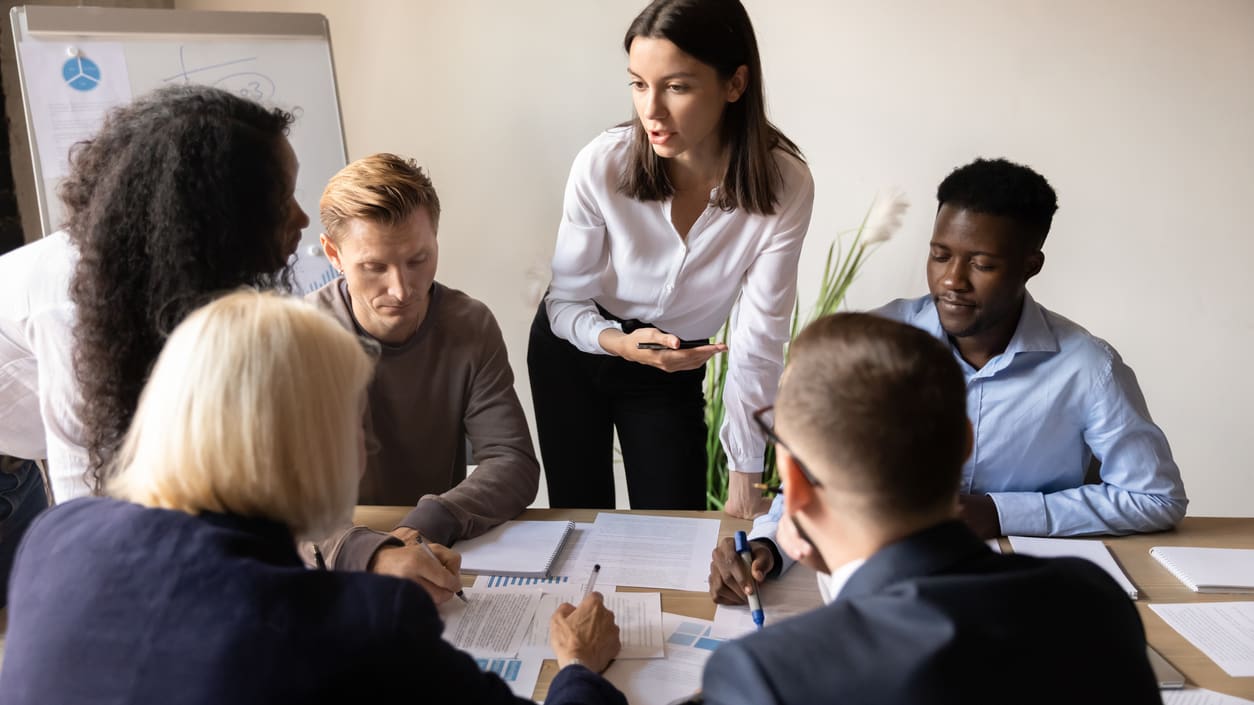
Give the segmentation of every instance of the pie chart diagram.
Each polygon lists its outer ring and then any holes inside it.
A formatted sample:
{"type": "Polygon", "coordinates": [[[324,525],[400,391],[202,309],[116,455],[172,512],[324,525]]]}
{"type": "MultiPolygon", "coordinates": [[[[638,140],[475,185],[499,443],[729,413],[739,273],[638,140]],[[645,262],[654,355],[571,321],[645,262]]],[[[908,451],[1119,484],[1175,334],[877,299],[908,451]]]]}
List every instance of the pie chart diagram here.
{"type": "Polygon", "coordinates": [[[67,60],[62,67],[62,76],[68,86],[77,91],[86,92],[95,89],[101,81],[101,71],[97,64],[89,59],[78,55],[67,60]]]}

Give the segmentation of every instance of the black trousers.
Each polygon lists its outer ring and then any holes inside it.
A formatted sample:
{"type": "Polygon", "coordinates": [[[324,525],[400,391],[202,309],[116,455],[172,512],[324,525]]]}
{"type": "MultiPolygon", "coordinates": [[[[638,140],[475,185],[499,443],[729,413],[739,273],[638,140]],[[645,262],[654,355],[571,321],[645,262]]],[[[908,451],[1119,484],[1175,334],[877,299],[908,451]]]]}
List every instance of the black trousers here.
{"type": "MultiPolygon", "coordinates": [[[[706,505],[706,437],[703,383],[705,368],[671,373],[613,356],[584,353],[552,332],[543,301],[532,324],[527,358],[534,408],[550,503],[553,508],[614,508],[613,431],[617,429],[625,469],[631,509],[704,509],[706,505]]],[[[626,320],[623,329],[629,331],[644,324],[626,320]]]]}

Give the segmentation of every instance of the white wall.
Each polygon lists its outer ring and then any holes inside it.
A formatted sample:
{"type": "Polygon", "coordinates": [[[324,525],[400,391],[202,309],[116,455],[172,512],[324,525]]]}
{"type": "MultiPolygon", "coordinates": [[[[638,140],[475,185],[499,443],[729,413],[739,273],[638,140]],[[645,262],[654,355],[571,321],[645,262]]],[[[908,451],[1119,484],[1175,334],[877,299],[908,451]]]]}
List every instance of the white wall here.
{"type": "MultiPolygon", "coordinates": [[[[1254,389],[1246,354],[1254,345],[1254,318],[1247,313],[1242,284],[1254,251],[1250,228],[1254,195],[1254,4],[1246,0],[1115,0],[905,1],[747,0],[761,45],[772,117],[806,151],[817,182],[817,201],[800,280],[803,303],[810,301],[828,242],[836,232],[857,224],[878,186],[900,184],[915,204],[899,237],[878,251],[849,297],[855,308],[924,292],[923,264],[938,183],[950,169],[977,156],[1002,156],[1031,165],[1050,179],[1061,199],[1043,272],[1030,287],[1037,299],[1112,342],[1137,372],[1157,421],[1165,428],[1184,473],[1194,515],[1254,515],[1254,483],[1245,439],[1254,418],[1254,389]]],[[[630,115],[621,36],[645,0],[422,1],[392,0],[176,0],[177,8],[320,12],[330,19],[350,158],[385,149],[411,155],[430,168],[443,201],[441,279],[488,302],[501,321],[528,411],[525,353],[531,307],[524,303],[528,269],[551,252],[567,168],[575,152],[599,130],[630,115]]]]}

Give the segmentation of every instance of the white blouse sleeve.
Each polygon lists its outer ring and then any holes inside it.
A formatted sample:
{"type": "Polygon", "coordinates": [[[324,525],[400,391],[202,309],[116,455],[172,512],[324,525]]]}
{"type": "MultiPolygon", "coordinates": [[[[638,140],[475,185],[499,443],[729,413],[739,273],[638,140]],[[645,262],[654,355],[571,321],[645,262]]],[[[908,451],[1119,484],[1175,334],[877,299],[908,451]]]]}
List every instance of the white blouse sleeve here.
{"type": "Polygon", "coordinates": [[[565,190],[563,212],[552,262],[552,280],[546,300],[546,311],[554,334],[568,341],[584,353],[607,354],[598,342],[599,334],[607,328],[621,329],[621,324],[602,317],[592,299],[602,293],[601,276],[609,265],[610,252],[605,221],[596,200],[596,189],[606,186],[595,183],[605,175],[594,173],[594,142],[579,153],[573,164],[565,190]]]}
{"type": "Polygon", "coordinates": [[[814,185],[809,170],[803,165],[791,181],[785,179],[781,210],[777,212],[777,226],[745,274],[740,296],[732,312],[729,340],[728,368],[723,395],[726,418],[719,435],[731,470],[743,472],[763,471],[765,439],[752,420],[753,411],[774,403],[783,366],[783,351],[789,335],[791,314],[795,303],[798,261],[811,218],[814,198],[814,185]]]}
{"type": "Polygon", "coordinates": [[[30,323],[29,337],[38,362],[39,404],[46,438],[48,470],[54,502],[58,503],[89,495],[92,490],[85,477],[89,463],[87,451],[82,442],[83,428],[78,409],[81,395],[73,364],[73,340],[74,308],[68,304],[58,308],[46,311],[30,323]]]}

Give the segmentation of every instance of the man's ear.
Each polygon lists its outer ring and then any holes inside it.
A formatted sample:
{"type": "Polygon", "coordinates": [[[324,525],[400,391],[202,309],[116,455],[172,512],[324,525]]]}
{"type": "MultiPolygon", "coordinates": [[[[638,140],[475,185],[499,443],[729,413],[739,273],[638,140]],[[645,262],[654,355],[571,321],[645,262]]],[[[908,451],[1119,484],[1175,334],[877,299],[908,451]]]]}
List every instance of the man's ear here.
{"type": "Polygon", "coordinates": [[[1042,251],[1038,250],[1027,257],[1027,263],[1025,281],[1040,273],[1043,267],[1045,256],[1042,251]]]}
{"type": "Polygon", "coordinates": [[[811,507],[818,499],[816,490],[805,478],[796,459],[785,449],[776,445],[776,463],[784,488],[785,512],[790,514],[800,512],[811,507]]]}
{"type": "Polygon", "coordinates": [[[344,269],[338,249],[333,241],[328,237],[326,233],[321,233],[319,241],[325,255],[334,268],[342,274],[344,269]]]}

